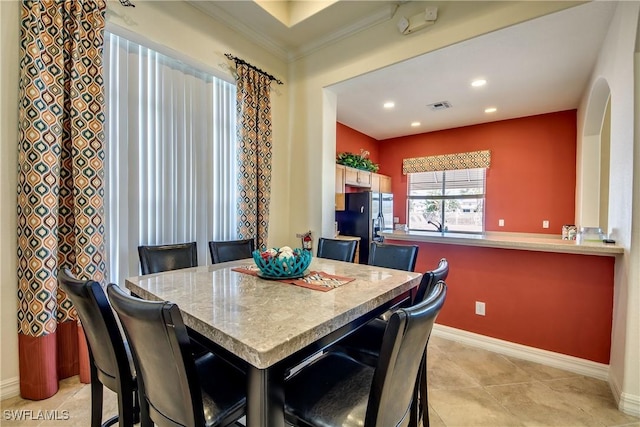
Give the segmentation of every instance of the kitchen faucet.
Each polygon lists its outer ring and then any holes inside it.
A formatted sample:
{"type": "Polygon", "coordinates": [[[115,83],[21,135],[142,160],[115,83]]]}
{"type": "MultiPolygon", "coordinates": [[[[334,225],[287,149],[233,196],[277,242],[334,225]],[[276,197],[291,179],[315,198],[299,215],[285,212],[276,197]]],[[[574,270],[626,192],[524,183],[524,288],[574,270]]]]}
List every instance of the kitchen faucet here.
{"type": "Polygon", "coordinates": [[[438,232],[442,232],[443,231],[443,227],[442,227],[441,223],[437,222],[432,222],[434,221],[429,220],[428,223],[436,227],[436,228],[438,232]]]}

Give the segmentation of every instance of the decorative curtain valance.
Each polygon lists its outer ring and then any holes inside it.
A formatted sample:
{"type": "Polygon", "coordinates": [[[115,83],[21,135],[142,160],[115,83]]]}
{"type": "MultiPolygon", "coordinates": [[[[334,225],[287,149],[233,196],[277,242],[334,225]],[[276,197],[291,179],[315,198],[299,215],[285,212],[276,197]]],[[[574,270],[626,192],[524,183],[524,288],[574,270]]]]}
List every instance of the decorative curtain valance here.
{"type": "Polygon", "coordinates": [[[434,156],[423,157],[403,159],[403,174],[419,172],[439,171],[448,170],[468,169],[479,168],[489,168],[491,157],[489,150],[478,151],[462,153],[449,154],[434,156]]]}

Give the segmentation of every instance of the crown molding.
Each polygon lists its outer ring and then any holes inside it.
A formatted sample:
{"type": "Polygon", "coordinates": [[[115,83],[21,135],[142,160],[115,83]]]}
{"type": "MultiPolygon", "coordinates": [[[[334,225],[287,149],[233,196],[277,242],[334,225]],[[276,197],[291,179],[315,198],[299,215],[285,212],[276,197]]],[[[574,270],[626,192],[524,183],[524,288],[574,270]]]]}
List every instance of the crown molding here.
{"type": "Polygon", "coordinates": [[[392,18],[397,6],[388,5],[362,18],[348,26],[297,48],[291,49],[276,41],[267,35],[255,30],[222,9],[210,1],[206,2],[193,0],[186,0],[190,5],[204,13],[221,24],[239,33],[285,62],[291,62],[306,56],[321,49],[326,46],[348,37],[392,18]]]}
{"type": "Polygon", "coordinates": [[[207,2],[192,0],[187,0],[188,3],[208,16],[231,29],[240,33],[252,41],[268,51],[283,61],[288,61],[289,55],[287,49],[267,36],[256,31],[222,9],[216,6],[214,2],[207,2]]]}
{"type": "Polygon", "coordinates": [[[313,53],[329,45],[356,34],[362,31],[391,19],[397,7],[393,5],[388,5],[379,10],[370,14],[348,26],[341,29],[333,33],[301,46],[301,47],[289,53],[289,61],[293,61],[313,53]]]}

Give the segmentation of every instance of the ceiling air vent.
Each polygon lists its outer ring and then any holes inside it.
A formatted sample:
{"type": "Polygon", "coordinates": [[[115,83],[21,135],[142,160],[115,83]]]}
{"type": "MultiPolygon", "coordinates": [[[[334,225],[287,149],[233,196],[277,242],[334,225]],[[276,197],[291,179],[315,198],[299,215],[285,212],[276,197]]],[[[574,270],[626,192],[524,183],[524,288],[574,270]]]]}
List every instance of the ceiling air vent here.
{"type": "Polygon", "coordinates": [[[442,102],[438,102],[431,104],[427,105],[431,110],[435,111],[447,109],[452,107],[451,103],[447,101],[440,101],[442,102]]]}

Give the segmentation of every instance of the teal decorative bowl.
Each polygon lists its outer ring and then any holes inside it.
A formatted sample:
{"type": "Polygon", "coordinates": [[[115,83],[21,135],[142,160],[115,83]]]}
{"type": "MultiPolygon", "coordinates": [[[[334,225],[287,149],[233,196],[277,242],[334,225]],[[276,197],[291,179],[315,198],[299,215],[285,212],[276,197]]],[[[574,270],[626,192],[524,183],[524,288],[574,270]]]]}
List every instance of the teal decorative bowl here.
{"type": "MultiPolygon", "coordinates": [[[[266,257],[261,256],[264,251],[256,250],[252,253],[254,261],[259,269],[258,276],[267,279],[284,279],[299,278],[305,276],[305,271],[310,264],[312,257],[311,252],[297,248],[293,250],[294,256],[290,257],[276,257],[272,256],[266,257]]],[[[276,251],[279,251],[279,248],[272,248],[276,251]]]]}

